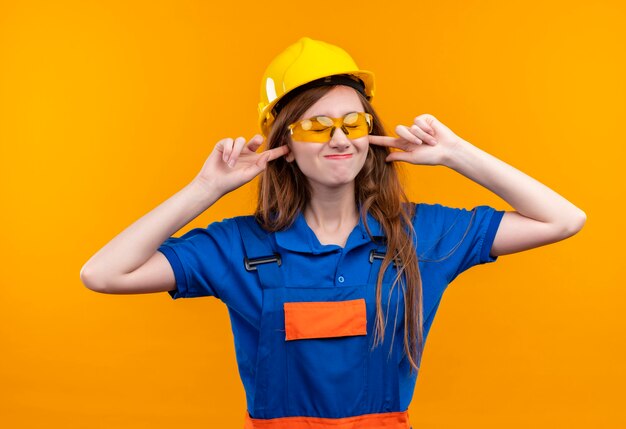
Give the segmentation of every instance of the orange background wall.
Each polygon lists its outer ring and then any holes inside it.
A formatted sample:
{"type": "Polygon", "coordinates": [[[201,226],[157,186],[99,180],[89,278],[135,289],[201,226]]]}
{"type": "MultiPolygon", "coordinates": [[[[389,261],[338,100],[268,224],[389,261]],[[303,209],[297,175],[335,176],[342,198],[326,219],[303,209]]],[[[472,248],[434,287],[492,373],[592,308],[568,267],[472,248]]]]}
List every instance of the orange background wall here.
{"type": "MultiPolygon", "coordinates": [[[[389,131],[423,113],[431,113],[465,139],[547,185],[584,210],[589,219],[581,232],[568,240],[513,255],[463,273],[447,290],[430,334],[410,413],[414,428],[625,428],[624,389],[626,374],[623,261],[624,155],[626,9],[621,1],[438,1],[297,3],[283,1],[213,4],[207,1],[5,1],[0,3],[0,220],[3,226],[0,313],[0,426],[7,428],[242,428],[245,405],[226,307],[217,298],[172,300],[166,293],[139,295],[102,295],[86,289],[79,280],[80,267],[115,235],[188,184],[220,138],[255,135],[260,78],[270,59],[304,35],[346,48],[360,67],[376,72],[378,90],[374,102],[389,131]]],[[[404,166],[406,185],[412,200],[468,208],[485,203],[502,210],[513,209],[498,196],[445,167],[404,166]]],[[[253,210],[256,181],[228,195],[176,234],[253,210]]]]}

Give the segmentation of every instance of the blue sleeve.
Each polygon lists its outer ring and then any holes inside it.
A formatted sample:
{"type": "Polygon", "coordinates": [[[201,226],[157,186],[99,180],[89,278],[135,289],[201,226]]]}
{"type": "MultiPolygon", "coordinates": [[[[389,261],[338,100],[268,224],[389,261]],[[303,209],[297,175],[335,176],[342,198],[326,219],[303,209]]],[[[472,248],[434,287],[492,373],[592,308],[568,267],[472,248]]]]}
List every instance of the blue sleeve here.
{"type": "Polygon", "coordinates": [[[425,246],[430,252],[428,258],[439,260],[449,282],[455,279],[459,274],[476,265],[494,262],[499,258],[489,255],[500,223],[505,211],[500,211],[486,205],[477,206],[471,209],[449,207],[438,204],[418,204],[418,219],[419,227],[423,237],[426,241],[425,246]]]}
{"type": "Polygon", "coordinates": [[[173,299],[212,296],[221,299],[219,289],[228,275],[231,262],[229,257],[234,236],[234,222],[227,220],[210,224],[207,228],[196,228],[189,231],[180,237],[169,237],[157,250],[164,254],[172,267],[176,281],[176,289],[168,292],[173,299]]]}

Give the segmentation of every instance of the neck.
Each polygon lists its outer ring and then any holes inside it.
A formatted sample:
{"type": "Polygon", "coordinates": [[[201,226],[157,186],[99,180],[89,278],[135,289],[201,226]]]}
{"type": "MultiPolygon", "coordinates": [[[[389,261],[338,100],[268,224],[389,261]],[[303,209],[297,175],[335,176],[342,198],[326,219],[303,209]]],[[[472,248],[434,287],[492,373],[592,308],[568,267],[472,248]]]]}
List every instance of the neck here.
{"type": "Polygon", "coordinates": [[[311,193],[311,198],[304,211],[304,216],[309,226],[314,229],[332,233],[347,228],[351,229],[358,224],[358,212],[354,192],[354,182],[340,188],[322,188],[312,186],[311,193]]]}

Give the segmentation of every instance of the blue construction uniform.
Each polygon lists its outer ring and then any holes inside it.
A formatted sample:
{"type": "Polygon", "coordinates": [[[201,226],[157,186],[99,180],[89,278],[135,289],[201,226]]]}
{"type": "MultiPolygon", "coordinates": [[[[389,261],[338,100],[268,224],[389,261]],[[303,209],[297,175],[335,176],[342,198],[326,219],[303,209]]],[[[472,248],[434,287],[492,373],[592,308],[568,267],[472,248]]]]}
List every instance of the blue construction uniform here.
{"type": "MultiPolygon", "coordinates": [[[[390,265],[383,280],[382,301],[387,320],[384,342],[372,350],[374,328],[376,279],[386,247],[371,240],[361,219],[348,237],[345,247],[321,244],[300,212],[291,227],[279,232],[268,233],[261,229],[252,216],[241,216],[212,223],[206,228],[195,228],[180,237],[170,237],[158,249],[170,262],[175,276],[177,289],[169,292],[173,299],[212,296],[226,303],[230,317],[239,372],[246,394],[248,416],[257,419],[269,419],[294,416],[320,417],[337,419],[374,413],[390,413],[408,410],[418,374],[412,373],[404,349],[404,305],[402,293],[398,286],[390,290],[396,268],[390,265]],[[286,340],[287,303],[321,303],[345,303],[354,314],[367,318],[367,333],[342,336],[286,340]],[[244,262],[279,254],[279,260],[246,267],[244,262]],[[393,349],[389,350],[394,332],[393,349]]],[[[484,205],[469,210],[419,202],[413,220],[423,292],[424,340],[426,339],[445,289],[459,274],[473,266],[496,261],[489,253],[504,211],[484,205]]],[[[368,225],[373,236],[382,238],[383,232],[379,223],[368,213],[368,225]]],[[[328,329],[343,329],[337,325],[328,329]]],[[[311,311],[321,311],[319,306],[311,311]]]]}

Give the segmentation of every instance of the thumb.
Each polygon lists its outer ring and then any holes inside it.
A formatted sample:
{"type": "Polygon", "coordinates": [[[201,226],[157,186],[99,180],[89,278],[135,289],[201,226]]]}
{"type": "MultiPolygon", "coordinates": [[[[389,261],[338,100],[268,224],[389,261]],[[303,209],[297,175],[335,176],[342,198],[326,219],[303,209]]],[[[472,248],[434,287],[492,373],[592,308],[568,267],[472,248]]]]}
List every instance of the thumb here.
{"type": "Polygon", "coordinates": [[[248,177],[248,180],[251,180],[260,174],[265,168],[267,164],[269,158],[269,154],[265,153],[261,154],[255,163],[246,167],[242,172],[246,176],[248,177]]]}
{"type": "Polygon", "coordinates": [[[259,158],[256,162],[255,164],[258,168],[257,167],[258,172],[257,174],[264,170],[266,167],[269,160],[270,156],[271,155],[269,151],[265,151],[259,158]]]}
{"type": "Polygon", "coordinates": [[[412,163],[412,152],[398,151],[394,151],[387,156],[386,159],[387,162],[390,162],[399,161],[412,163]]]}

